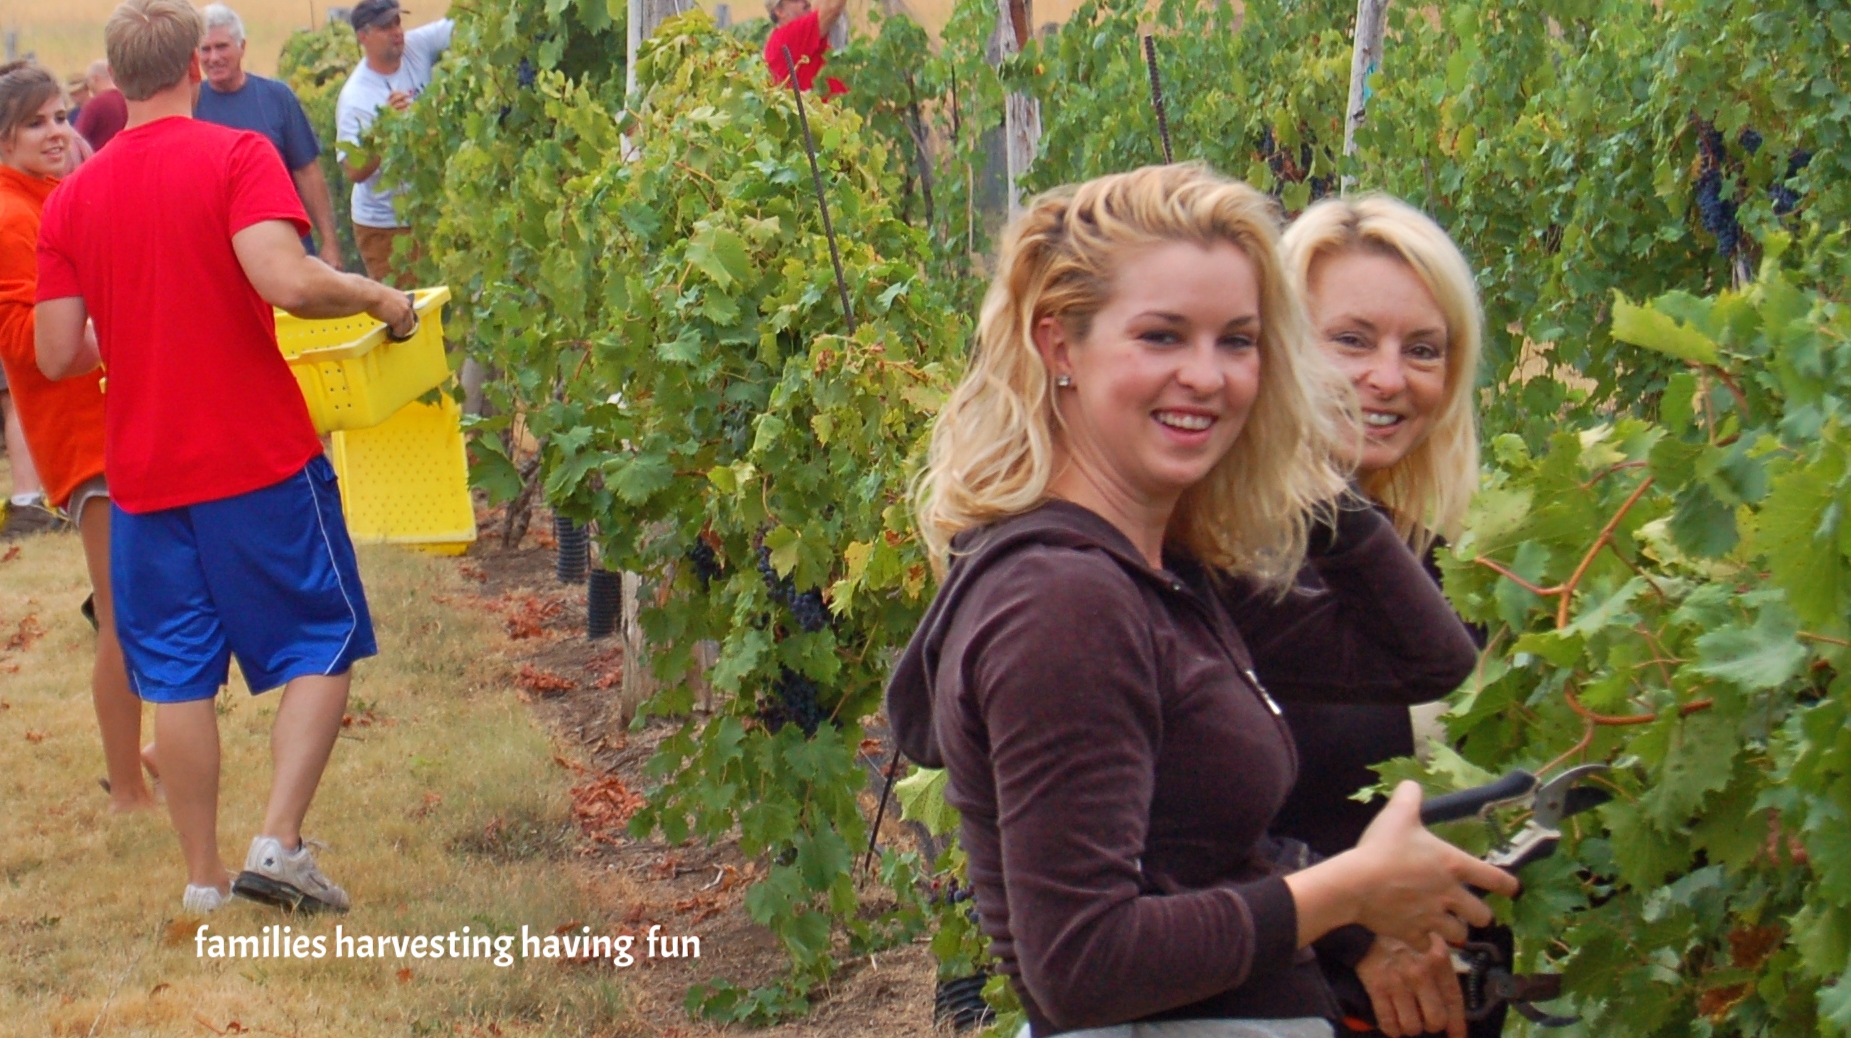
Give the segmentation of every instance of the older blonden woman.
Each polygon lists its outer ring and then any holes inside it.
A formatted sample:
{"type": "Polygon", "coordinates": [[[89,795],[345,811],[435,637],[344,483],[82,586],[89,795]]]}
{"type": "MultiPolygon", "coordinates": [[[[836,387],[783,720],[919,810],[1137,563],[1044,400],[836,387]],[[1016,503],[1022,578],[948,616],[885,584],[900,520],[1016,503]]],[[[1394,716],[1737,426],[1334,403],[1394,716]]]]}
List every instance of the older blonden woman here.
{"type": "Polygon", "coordinates": [[[917,762],[947,768],[982,923],[1027,1012],[1030,1035],[1331,1036],[1336,1010],[1310,945],[1351,924],[1423,948],[1433,939],[1456,941],[1491,915],[1465,884],[1509,894],[1516,881],[1427,833],[1418,823],[1419,788],[1404,784],[1355,848],[1312,865],[1266,836],[1297,770],[1288,729],[1256,677],[1247,638],[1318,646],[1319,664],[1358,696],[1407,703],[1462,680],[1475,658],[1464,628],[1433,636],[1451,613],[1391,525],[1371,507],[1345,502],[1330,456],[1340,434],[1323,366],[1304,348],[1305,320],[1278,257],[1275,207],[1253,189],[1184,164],[1108,176],[1036,199],[1010,229],[980,320],[978,354],[939,418],[917,500],[919,525],[945,580],[890,683],[887,707],[902,749],[917,762]],[[1305,565],[1319,573],[1330,595],[1281,597],[1305,565]]]}
{"type": "MultiPolygon", "coordinates": [[[[1422,557],[1436,586],[1440,575],[1431,554],[1444,535],[1456,535],[1478,481],[1478,442],[1473,398],[1482,322],[1474,281],[1463,255],[1440,227],[1415,208],[1387,196],[1322,200],[1302,214],[1282,237],[1286,266],[1304,295],[1318,348],[1354,387],[1361,421],[1349,452],[1359,487],[1422,557]]],[[[1306,672],[1273,674],[1263,665],[1259,673],[1281,693],[1300,759],[1300,778],[1274,824],[1274,833],[1302,840],[1319,854],[1332,855],[1356,845],[1379,806],[1351,800],[1353,792],[1376,781],[1371,766],[1415,751],[1414,729],[1408,708],[1376,703],[1332,703],[1306,672]]],[[[1369,1004],[1381,1034],[1394,1038],[1436,1031],[1465,1038],[1464,1002],[1447,949],[1439,943],[1416,949],[1388,937],[1370,942],[1331,941],[1319,951],[1340,998],[1369,1004]]],[[[1502,1012],[1469,1028],[1476,1036],[1500,1033],[1502,1012]]]]}

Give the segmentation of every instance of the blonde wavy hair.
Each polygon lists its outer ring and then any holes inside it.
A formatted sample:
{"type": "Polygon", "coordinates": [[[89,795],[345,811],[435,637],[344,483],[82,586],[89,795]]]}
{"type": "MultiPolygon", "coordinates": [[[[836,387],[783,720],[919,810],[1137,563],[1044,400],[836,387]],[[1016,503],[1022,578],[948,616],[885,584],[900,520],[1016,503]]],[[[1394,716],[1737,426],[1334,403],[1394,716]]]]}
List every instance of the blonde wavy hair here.
{"type": "Polygon", "coordinates": [[[1260,382],[1256,400],[1236,443],[1204,479],[1183,493],[1165,537],[1215,568],[1283,590],[1302,564],[1309,524],[1343,484],[1333,460],[1348,388],[1309,344],[1309,325],[1279,255],[1277,206],[1262,193],[1194,164],[1177,164],[1105,176],[1036,197],[1006,231],[996,273],[980,312],[976,353],[967,372],[935,420],[928,464],[914,487],[915,517],[934,564],[941,572],[957,533],[1027,512],[1044,502],[1063,452],[1050,374],[1032,337],[1043,318],[1059,319],[1077,341],[1086,340],[1092,318],[1112,299],[1116,270],[1138,251],[1166,243],[1231,244],[1246,254],[1257,272],[1261,307],[1260,382]]]}
{"type": "MultiPolygon", "coordinates": [[[[1426,214],[1399,200],[1381,194],[1350,198],[1326,198],[1309,207],[1285,232],[1282,242],[1285,261],[1294,282],[1308,304],[1311,275],[1319,261],[1351,250],[1389,257],[1404,263],[1428,290],[1441,311],[1447,325],[1446,385],[1432,426],[1426,437],[1395,465],[1375,472],[1359,473],[1358,481],[1365,494],[1388,509],[1398,533],[1423,553],[1439,534],[1456,539],[1479,478],[1478,434],[1473,393],[1482,344],[1482,313],[1473,275],[1463,255],[1445,231],[1426,214]]],[[[1322,345],[1321,330],[1309,340],[1322,345]]]]}

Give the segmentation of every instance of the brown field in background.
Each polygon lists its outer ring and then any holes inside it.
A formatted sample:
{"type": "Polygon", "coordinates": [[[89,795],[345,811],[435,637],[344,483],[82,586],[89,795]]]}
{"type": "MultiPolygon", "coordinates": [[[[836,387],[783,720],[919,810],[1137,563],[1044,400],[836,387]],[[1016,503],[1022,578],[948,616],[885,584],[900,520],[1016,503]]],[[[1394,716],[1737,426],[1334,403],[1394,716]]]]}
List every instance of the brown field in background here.
{"type": "MultiPolygon", "coordinates": [[[[32,55],[62,77],[82,69],[103,54],[102,27],[119,0],[0,0],[0,39],[12,36],[13,56],[32,55]]],[[[330,0],[235,0],[230,4],[245,21],[248,43],[246,69],[273,76],[283,42],[296,30],[325,24],[331,4],[330,0]]],[[[950,17],[955,0],[849,0],[850,16],[857,32],[867,31],[870,9],[905,13],[936,35],[950,17]]],[[[724,4],[730,21],[736,22],[765,16],[761,0],[696,0],[697,5],[714,14],[724,4]]],[[[408,28],[442,17],[449,7],[448,0],[406,0],[408,28]]],[[[1036,0],[1032,13],[1037,25],[1065,21],[1080,0],[1036,0]]]]}
{"type": "MultiPolygon", "coordinates": [[[[103,57],[102,28],[119,0],[0,0],[0,31],[13,39],[14,56],[32,55],[62,77],[85,68],[91,60],[103,57]]],[[[331,4],[326,0],[234,0],[230,5],[245,22],[248,41],[246,69],[266,75],[274,74],[282,44],[293,31],[325,23],[331,4]]],[[[415,27],[444,16],[449,0],[407,0],[406,26],[415,27]]]]}

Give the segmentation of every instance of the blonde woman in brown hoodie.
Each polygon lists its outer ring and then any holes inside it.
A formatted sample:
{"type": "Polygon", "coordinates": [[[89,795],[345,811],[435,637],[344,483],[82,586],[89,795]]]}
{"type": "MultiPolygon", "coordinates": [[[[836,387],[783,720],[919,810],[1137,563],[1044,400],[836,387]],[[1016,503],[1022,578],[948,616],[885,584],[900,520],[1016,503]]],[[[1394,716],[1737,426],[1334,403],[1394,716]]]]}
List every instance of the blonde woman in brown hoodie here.
{"type": "Polygon", "coordinates": [[[1285,854],[1265,833],[1297,770],[1288,729],[1256,677],[1247,641],[1291,644],[1358,700],[1412,703],[1457,683],[1474,664],[1475,648],[1406,546],[1378,512],[1346,494],[1336,465],[1342,390],[1302,342],[1309,331],[1279,261],[1276,207],[1253,189],[1185,164],[1109,176],[1038,198],[1011,227],[981,316],[977,357],[940,417],[918,493],[918,520],[945,580],[889,685],[888,709],[903,751],[922,764],[947,767],[982,922],[1028,1014],[1030,1035],[1328,1038],[1336,1011],[1310,946],[1354,924],[1423,947],[1435,936],[1456,942],[1491,913],[1467,886],[1513,894],[1515,880],[1435,838],[1418,824],[1419,787],[1404,784],[1356,848],[1317,864],[1285,854]],[[1330,595],[1281,597],[1305,566],[1316,570],[1330,595]]]}

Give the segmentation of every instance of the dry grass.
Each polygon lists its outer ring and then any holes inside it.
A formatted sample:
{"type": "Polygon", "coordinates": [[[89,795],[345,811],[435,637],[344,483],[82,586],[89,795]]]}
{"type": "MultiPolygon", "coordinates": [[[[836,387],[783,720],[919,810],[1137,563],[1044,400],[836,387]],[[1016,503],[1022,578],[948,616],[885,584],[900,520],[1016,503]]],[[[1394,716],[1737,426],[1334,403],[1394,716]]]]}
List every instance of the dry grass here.
{"type": "MultiPolygon", "coordinates": [[[[629,1034],[622,974],[532,961],[501,969],[478,961],[281,960],[212,962],[195,958],[194,919],[177,919],[184,872],[164,816],[111,817],[95,780],[103,768],[86,686],[91,635],[76,609],[87,589],[75,536],[28,539],[0,570],[0,799],[0,1034],[184,1035],[262,1033],[293,1036],[629,1034]]],[[[355,898],[356,908],[338,922],[350,933],[412,934],[554,925],[597,916],[582,868],[573,860],[565,791],[571,777],[552,763],[553,745],[505,683],[508,669],[493,618],[436,601],[459,585],[453,562],[376,548],[361,556],[383,652],[359,667],[352,729],[339,744],[307,830],[330,845],[320,861],[355,898]]],[[[221,822],[224,853],[235,868],[259,816],[268,777],[267,736],[277,697],[250,698],[237,680],[220,701],[225,761],[221,822]]],[[[336,921],[293,919],[236,901],[208,919],[215,932],[256,935],[267,924],[286,922],[298,933],[331,934],[336,921]]]]}

